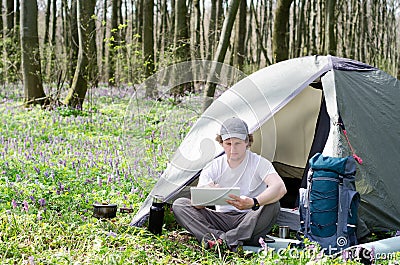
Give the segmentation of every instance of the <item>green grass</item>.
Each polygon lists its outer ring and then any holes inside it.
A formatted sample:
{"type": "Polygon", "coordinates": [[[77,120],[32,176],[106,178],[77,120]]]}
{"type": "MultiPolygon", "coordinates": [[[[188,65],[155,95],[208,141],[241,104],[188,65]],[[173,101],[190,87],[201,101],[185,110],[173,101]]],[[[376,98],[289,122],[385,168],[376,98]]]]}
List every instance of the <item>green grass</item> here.
{"type": "Polygon", "coordinates": [[[167,165],[168,160],[198,116],[201,105],[200,97],[188,96],[178,105],[169,100],[157,102],[141,99],[129,101],[130,91],[123,91],[125,96],[111,99],[105,95],[104,90],[93,91],[93,100],[81,111],[62,108],[50,111],[34,107],[30,109],[23,108],[17,96],[4,97],[0,106],[0,211],[0,264],[228,264],[305,264],[311,260],[325,264],[344,263],[341,259],[329,260],[325,257],[292,257],[288,254],[280,255],[269,248],[258,254],[242,256],[234,253],[224,254],[202,250],[193,237],[185,233],[174,222],[170,214],[162,236],[156,236],[148,232],[145,226],[141,228],[130,226],[132,215],[118,213],[117,218],[104,222],[92,217],[92,203],[99,202],[117,203],[119,207],[132,207],[135,213],[167,165]]]}

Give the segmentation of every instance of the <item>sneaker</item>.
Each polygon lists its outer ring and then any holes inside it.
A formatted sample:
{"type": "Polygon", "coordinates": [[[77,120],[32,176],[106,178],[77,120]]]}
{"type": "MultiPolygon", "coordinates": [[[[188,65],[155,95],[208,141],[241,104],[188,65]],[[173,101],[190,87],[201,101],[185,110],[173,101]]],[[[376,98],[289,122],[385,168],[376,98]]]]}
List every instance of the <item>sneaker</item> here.
{"type": "Polygon", "coordinates": [[[223,240],[220,238],[216,239],[218,240],[208,240],[207,242],[208,248],[206,249],[214,249],[220,247],[222,247],[224,244],[223,240]]]}
{"type": "Polygon", "coordinates": [[[221,248],[225,246],[225,244],[224,240],[220,238],[216,238],[213,234],[209,233],[208,233],[204,235],[202,240],[201,242],[201,246],[205,249],[214,249],[221,248]]]}

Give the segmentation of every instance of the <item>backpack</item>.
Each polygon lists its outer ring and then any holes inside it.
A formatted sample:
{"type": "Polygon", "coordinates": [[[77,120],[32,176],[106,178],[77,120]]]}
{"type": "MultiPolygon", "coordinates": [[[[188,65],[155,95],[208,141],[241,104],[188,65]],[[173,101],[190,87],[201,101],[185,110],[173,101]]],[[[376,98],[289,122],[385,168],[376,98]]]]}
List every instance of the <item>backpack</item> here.
{"type": "Polygon", "coordinates": [[[360,198],[359,194],[355,188],[355,183],[356,163],[354,157],[350,156],[343,158],[330,157],[317,153],[309,161],[310,165],[310,169],[308,173],[307,188],[300,188],[299,195],[299,201],[301,228],[301,232],[312,241],[318,242],[326,253],[335,252],[357,244],[356,230],[357,220],[357,215],[360,198]]]}

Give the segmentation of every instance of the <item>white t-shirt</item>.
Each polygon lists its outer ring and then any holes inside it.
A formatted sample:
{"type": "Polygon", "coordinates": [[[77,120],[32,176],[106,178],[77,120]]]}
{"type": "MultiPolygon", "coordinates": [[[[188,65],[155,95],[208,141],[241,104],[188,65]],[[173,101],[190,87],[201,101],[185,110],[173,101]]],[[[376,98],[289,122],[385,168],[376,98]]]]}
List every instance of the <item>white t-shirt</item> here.
{"type": "MultiPolygon", "coordinates": [[[[199,178],[198,186],[202,186],[213,182],[221,187],[240,187],[241,195],[247,196],[252,198],[257,196],[267,188],[267,187],[264,181],[267,175],[271,174],[276,172],[271,162],[259,155],[248,150],[246,150],[246,156],[239,166],[231,169],[228,163],[226,153],[210,162],[202,171],[199,178]]],[[[216,205],[216,210],[220,212],[241,211],[230,205],[216,205]]]]}

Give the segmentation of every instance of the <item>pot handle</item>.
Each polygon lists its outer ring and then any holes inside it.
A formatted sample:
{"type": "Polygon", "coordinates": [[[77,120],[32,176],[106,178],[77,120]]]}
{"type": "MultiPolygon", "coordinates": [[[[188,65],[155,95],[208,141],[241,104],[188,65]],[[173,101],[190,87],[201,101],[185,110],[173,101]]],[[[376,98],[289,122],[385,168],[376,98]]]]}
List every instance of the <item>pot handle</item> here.
{"type": "Polygon", "coordinates": [[[120,213],[132,213],[133,211],[133,209],[131,208],[127,208],[121,207],[120,209],[120,213]]]}

